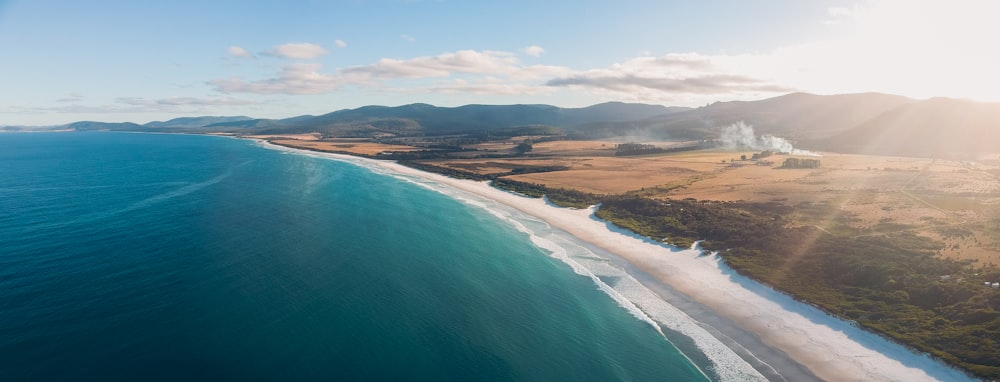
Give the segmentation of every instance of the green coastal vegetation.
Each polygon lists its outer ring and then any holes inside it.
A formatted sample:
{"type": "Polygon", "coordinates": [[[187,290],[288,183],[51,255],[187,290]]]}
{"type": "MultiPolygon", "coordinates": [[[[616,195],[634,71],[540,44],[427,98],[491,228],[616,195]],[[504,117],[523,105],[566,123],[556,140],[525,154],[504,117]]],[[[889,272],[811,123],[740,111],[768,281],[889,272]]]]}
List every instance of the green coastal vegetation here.
{"type": "MultiPolygon", "coordinates": [[[[971,263],[943,259],[934,255],[942,244],[906,231],[881,235],[843,236],[832,234],[813,226],[792,226],[786,217],[797,208],[775,203],[721,202],[714,201],[655,199],[639,195],[595,195],[567,189],[548,189],[540,185],[497,178],[494,186],[535,197],[545,196],[554,204],[578,208],[600,203],[597,216],[623,228],[655,240],[686,248],[699,239],[704,250],[715,251],[735,270],[826,312],[969,371],[982,378],[1000,379],[1000,295],[1000,290],[983,283],[1000,278],[1000,268],[974,268],[971,263]]],[[[800,210],[826,211],[823,206],[801,206],[800,210]]],[[[992,222],[1000,229],[1000,218],[992,222]]]]}

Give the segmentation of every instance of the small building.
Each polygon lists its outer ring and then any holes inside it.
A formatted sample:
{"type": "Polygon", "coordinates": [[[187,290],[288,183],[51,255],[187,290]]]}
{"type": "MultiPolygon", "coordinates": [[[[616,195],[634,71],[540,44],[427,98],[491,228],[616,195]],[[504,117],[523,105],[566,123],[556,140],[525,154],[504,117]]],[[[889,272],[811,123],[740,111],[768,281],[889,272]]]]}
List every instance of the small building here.
{"type": "Polygon", "coordinates": [[[947,281],[951,279],[951,275],[944,275],[940,276],[940,281],[947,281]]]}
{"type": "Polygon", "coordinates": [[[1000,288],[1000,282],[993,282],[991,286],[991,287],[995,289],[1000,288]]]}

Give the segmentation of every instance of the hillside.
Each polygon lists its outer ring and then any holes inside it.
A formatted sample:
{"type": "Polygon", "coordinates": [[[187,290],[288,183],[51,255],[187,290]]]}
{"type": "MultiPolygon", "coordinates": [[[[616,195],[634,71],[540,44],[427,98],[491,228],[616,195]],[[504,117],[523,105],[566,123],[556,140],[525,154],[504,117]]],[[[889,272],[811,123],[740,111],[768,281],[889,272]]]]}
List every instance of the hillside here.
{"type": "Polygon", "coordinates": [[[114,123],[91,121],[80,121],[61,126],[57,126],[56,129],[70,129],[76,131],[140,131],[144,130],[143,126],[130,122],[114,123]]]}
{"type": "Polygon", "coordinates": [[[852,128],[894,108],[915,101],[906,97],[875,93],[832,95],[827,96],[804,93],[793,93],[787,95],[756,101],[717,102],[700,108],[668,114],[646,119],[614,124],[596,124],[588,126],[586,134],[596,137],[607,137],[619,135],[641,136],[653,139],[709,139],[718,137],[719,128],[741,121],[753,126],[757,134],[771,134],[802,142],[809,142],[822,139],[852,128]]]}
{"type": "Polygon", "coordinates": [[[1000,153],[1000,103],[983,103],[943,98],[935,98],[902,105],[858,125],[854,128],[831,137],[821,148],[846,152],[871,154],[958,158],[969,156],[974,159],[976,153],[1000,153]]]}
{"type": "Polygon", "coordinates": [[[166,121],[155,121],[146,123],[142,126],[153,128],[200,128],[219,123],[236,122],[254,119],[246,116],[205,116],[203,117],[185,117],[177,118],[166,121]]]}
{"type": "Polygon", "coordinates": [[[232,124],[218,124],[214,126],[260,128],[262,133],[272,134],[285,133],[319,132],[332,136],[361,136],[379,133],[399,135],[438,135],[462,133],[479,133],[531,125],[541,125],[561,127],[571,127],[589,123],[604,123],[647,118],[685,109],[654,105],[619,103],[605,103],[583,108],[562,108],[549,105],[468,105],[450,108],[418,103],[394,107],[380,106],[367,106],[355,109],[347,109],[313,117],[301,117],[285,120],[263,120],[243,121],[232,124]]]}
{"type": "Polygon", "coordinates": [[[793,93],[763,100],[719,102],[695,109],[654,105],[611,102],[580,108],[564,108],[548,105],[468,105],[457,107],[440,107],[420,103],[398,106],[370,106],[341,110],[317,116],[305,115],[282,119],[253,119],[245,116],[225,117],[187,117],[141,125],[130,123],[77,122],[52,129],[199,132],[211,131],[244,134],[282,134],[318,132],[327,137],[373,138],[378,137],[463,136],[482,138],[518,135],[530,128],[582,140],[616,138],[637,141],[718,139],[722,128],[740,121],[752,126],[757,135],[769,134],[788,139],[799,148],[839,152],[890,155],[957,157],[961,155],[1000,152],[1000,103],[986,103],[942,98],[916,100],[900,96],[876,93],[829,95],[793,93]]]}

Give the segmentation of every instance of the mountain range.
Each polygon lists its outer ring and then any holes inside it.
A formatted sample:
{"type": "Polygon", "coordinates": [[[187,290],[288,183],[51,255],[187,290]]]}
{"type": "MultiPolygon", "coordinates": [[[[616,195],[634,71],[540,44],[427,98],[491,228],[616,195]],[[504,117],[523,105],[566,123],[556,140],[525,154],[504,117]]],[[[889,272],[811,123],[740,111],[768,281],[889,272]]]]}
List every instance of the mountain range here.
{"type": "MultiPolygon", "coordinates": [[[[873,93],[830,95],[793,93],[764,100],[721,102],[695,108],[612,102],[581,108],[564,108],[548,105],[468,105],[457,107],[440,107],[419,103],[393,107],[371,106],[341,110],[318,116],[306,115],[283,119],[257,119],[244,116],[222,117],[188,117],[142,124],[83,121],[52,128],[83,131],[108,130],[174,132],[226,132],[246,134],[268,134],[318,132],[328,137],[424,136],[513,134],[518,131],[544,131],[550,134],[563,134],[576,139],[595,139],[626,136],[628,140],[716,139],[723,127],[740,121],[753,126],[757,134],[768,134],[785,138],[806,149],[853,153],[939,157],[972,156],[979,154],[1000,152],[1000,104],[941,98],[918,100],[896,95],[873,93]]],[[[15,126],[5,130],[19,130],[15,126]]]]}

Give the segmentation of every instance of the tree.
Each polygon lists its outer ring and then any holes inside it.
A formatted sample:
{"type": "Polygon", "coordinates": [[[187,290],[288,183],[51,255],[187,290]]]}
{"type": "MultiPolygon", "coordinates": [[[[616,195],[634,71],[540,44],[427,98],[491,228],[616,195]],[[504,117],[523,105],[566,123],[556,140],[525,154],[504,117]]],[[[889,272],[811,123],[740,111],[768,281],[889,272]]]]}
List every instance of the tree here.
{"type": "Polygon", "coordinates": [[[516,153],[521,154],[526,153],[532,151],[533,147],[532,143],[531,142],[526,140],[515,147],[514,150],[516,153]]]}
{"type": "Polygon", "coordinates": [[[783,168],[798,169],[808,169],[819,168],[821,164],[820,160],[816,159],[790,158],[787,158],[784,162],[781,167],[783,168]]]}

